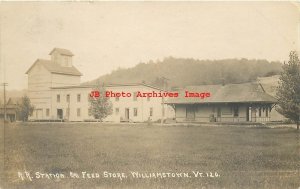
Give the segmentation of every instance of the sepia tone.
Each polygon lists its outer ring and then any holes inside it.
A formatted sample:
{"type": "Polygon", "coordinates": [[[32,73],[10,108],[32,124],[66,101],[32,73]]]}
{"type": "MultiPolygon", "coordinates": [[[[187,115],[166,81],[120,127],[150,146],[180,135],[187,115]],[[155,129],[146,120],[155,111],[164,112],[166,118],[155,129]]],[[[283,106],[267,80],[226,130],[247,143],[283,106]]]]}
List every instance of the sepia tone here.
{"type": "Polygon", "coordinates": [[[278,101],[278,89],[284,70],[283,66],[292,59],[290,52],[299,53],[299,4],[295,2],[200,2],[0,2],[0,57],[1,89],[0,97],[1,155],[0,188],[300,188],[299,156],[300,135],[294,120],[282,114],[278,101]]]}

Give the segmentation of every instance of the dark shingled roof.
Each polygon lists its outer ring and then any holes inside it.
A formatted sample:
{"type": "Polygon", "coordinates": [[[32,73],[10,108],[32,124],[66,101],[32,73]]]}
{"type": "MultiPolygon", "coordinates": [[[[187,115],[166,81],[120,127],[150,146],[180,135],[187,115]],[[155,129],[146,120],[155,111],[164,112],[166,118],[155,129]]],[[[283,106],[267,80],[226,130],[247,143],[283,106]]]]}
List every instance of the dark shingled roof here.
{"type": "Polygon", "coordinates": [[[82,75],[74,66],[70,67],[64,67],[60,65],[49,60],[37,59],[35,63],[30,67],[26,73],[27,75],[31,69],[36,65],[38,65],[38,64],[43,66],[49,71],[52,73],[64,74],[69,75],[81,76],[82,75]]]}
{"type": "Polygon", "coordinates": [[[258,102],[271,103],[275,103],[276,99],[265,92],[262,86],[258,83],[245,83],[241,84],[236,84],[216,85],[211,85],[191,86],[187,87],[183,90],[179,92],[179,98],[169,98],[166,104],[190,104],[213,103],[247,103],[245,102],[252,103],[258,102]],[[185,91],[202,93],[203,92],[209,92],[211,97],[207,97],[203,99],[197,97],[188,97],[190,98],[185,97],[185,91]]]}
{"type": "Polygon", "coordinates": [[[55,48],[48,54],[50,55],[55,51],[59,52],[59,54],[71,56],[74,56],[74,54],[70,51],[66,49],[59,48],[55,48]]]}

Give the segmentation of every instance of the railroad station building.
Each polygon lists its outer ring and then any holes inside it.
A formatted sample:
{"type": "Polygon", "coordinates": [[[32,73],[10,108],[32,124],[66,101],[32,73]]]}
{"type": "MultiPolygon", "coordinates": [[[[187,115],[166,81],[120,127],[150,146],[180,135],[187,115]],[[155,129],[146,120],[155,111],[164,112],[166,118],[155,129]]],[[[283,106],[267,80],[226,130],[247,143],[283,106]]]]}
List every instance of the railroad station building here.
{"type": "Polygon", "coordinates": [[[172,105],[175,109],[175,117],[177,122],[267,122],[272,121],[272,114],[276,112],[274,105],[276,103],[276,99],[265,92],[263,86],[256,82],[250,83],[236,84],[216,85],[212,85],[190,86],[183,89],[180,92],[179,98],[173,98],[168,100],[167,104],[172,105]],[[187,91],[209,91],[211,96],[204,98],[186,98],[184,94],[187,91]]]}

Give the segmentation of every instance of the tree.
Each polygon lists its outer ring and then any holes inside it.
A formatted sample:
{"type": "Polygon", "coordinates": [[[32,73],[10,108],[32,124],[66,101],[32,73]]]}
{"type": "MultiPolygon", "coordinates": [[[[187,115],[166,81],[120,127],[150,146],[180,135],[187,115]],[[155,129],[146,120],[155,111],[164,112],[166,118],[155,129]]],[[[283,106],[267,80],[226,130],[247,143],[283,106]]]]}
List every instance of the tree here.
{"type": "Polygon", "coordinates": [[[297,53],[294,51],[292,51],[289,56],[290,58],[287,64],[285,62],[283,66],[283,70],[281,73],[280,78],[279,85],[277,88],[277,93],[276,95],[278,100],[278,104],[279,106],[278,111],[283,115],[291,120],[297,124],[297,130],[299,130],[300,107],[300,62],[297,53]]]}
{"type": "Polygon", "coordinates": [[[97,94],[98,91],[99,93],[99,95],[89,96],[89,104],[90,102],[89,111],[89,115],[91,115],[96,119],[103,121],[103,119],[112,114],[112,104],[108,97],[105,96],[105,87],[98,84],[97,87],[95,87],[93,91],[96,92],[95,94],[97,94]]]}
{"type": "Polygon", "coordinates": [[[28,96],[27,97],[26,95],[22,97],[21,102],[18,106],[18,107],[17,111],[20,119],[24,121],[28,121],[28,117],[32,115],[34,108],[33,104],[32,106],[31,103],[31,102],[28,96]]]}

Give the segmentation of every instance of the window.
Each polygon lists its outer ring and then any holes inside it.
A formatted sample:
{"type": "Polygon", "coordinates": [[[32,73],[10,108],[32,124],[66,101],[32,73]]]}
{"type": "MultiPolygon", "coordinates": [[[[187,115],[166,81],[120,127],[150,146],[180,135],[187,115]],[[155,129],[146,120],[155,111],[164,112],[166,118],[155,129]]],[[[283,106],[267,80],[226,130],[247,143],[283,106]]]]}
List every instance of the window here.
{"type": "Polygon", "coordinates": [[[150,101],[150,97],[148,95],[147,97],[147,101],[150,101]]]}
{"type": "Polygon", "coordinates": [[[68,66],[68,61],[69,63],[68,58],[68,57],[64,57],[65,65],[68,66]]]}
{"type": "Polygon", "coordinates": [[[115,97],[115,101],[119,101],[119,97],[115,97]]]}
{"type": "Polygon", "coordinates": [[[58,56],[56,54],[54,57],[54,62],[57,63],[58,63],[58,56]]]}
{"type": "Polygon", "coordinates": [[[266,111],[266,117],[269,117],[269,108],[267,106],[266,111]]]}
{"type": "Polygon", "coordinates": [[[80,102],[81,100],[81,95],[79,94],[77,94],[77,102],[80,102]]]}
{"type": "Polygon", "coordinates": [[[48,107],[46,110],[46,116],[49,117],[50,113],[50,109],[48,107]]]}
{"type": "Polygon", "coordinates": [[[134,92],[133,99],[133,101],[137,101],[137,92],[134,92]]]}
{"type": "Polygon", "coordinates": [[[261,117],[261,112],[262,114],[261,108],[259,108],[259,117],[261,117]]]}
{"type": "Polygon", "coordinates": [[[81,115],[81,109],[79,108],[77,108],[77,117],[80,117],[81,115]]]}
{"type": "Polygon", "coordinates": [[[236,107],[233,107],[233,111],[234,117],[238,117],[239,115],[239,110],[238,106],[234,106],[236,107]]]}
{"type": "Polygon", "coordinates": [[[221,108],[219,106],[217,109],[217,117],[221,117],[221,108]]]}
{"type": "Polygon", "coordinates": [[[66,102],[70,102],[70,94],[67,94],[66,98],[66,102]]]}
{"type": "Polygon", "coordinates": [[[138,113],[138,109],[136,108],[134,108],[134,116],[136,117],[138,113]]]}
{"type": "Polygon", "coordinates": [[[70,113],[70,108],[66,108],[66,114],[69,119],[70,113]]]}
{"type": "Polygon", "coordinates": [[[59,104],[60,100],[60,95],[58,93],[57,97],[57,101],[59,104]]]}
{"type": "Polygon", "coordinates": [[[119,108],[115,108],[115,114],[118,115],[119,113],[119,108]]]}
{"type": "Polygon", "coordinates": [[[151,107],[150,109],[149,116],[153,116],[153,108],[151,107]]]}

